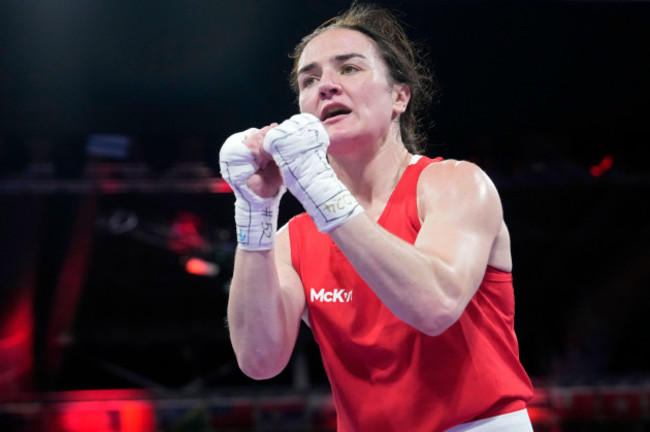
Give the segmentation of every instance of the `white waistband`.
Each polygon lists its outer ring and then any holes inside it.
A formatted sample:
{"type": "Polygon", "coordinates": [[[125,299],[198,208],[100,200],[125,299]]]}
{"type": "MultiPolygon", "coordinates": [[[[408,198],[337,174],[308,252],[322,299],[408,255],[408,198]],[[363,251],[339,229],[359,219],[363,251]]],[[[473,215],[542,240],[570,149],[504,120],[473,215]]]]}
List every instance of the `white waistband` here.
{"type": "Polygon", "coordinates": [[[533,432],[532,425],[526,409],[518,411],[462,424],[447,430],[446,432],[533,432]]]}

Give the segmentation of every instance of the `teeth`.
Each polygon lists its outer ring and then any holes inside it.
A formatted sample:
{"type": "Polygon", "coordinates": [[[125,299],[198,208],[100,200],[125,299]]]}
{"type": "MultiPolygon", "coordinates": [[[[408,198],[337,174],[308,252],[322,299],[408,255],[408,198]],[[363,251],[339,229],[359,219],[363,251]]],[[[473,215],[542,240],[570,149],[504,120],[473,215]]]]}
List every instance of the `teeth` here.
{"type": "Polygon", "coordinates": [[[324,118],[326,119],[340,114],[346,114],[350,112],[350,111],[342,107],[332,107],[326,111],[324,118]]]}

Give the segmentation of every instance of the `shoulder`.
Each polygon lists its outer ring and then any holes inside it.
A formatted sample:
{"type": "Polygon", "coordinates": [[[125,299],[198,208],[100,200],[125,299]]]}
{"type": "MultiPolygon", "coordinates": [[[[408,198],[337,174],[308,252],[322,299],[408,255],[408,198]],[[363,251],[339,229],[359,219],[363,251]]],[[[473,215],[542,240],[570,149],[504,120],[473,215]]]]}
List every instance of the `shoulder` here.
{"type": "Polygon", "coordinates": [[[492,191],[496,192],[496,188],[486,173],[478,166],[472,162],[460,160],[449,159],[438,162],[429,164],[422,172],[418,181],[418,190],[440,193],[461,192],[481,192],[486,193],[492,191]]]}
{"type": "Polygon", "coordinates": [[[446,159],[437,162],[433,162],[429,164],[423,169],[421,178],[430,178],[443,177],[440,180],[451,178],[456,180],[460,177],[477,176],[482,176],[487,177],[484,171],[479,166],[472,162],[463,160],[450,159],[446,159]]]}
{"type": "Polygon", "coordinates": [[[477,165],[468,161],[449,159],[429,164],[422,172],[418,180],[417,192],[418,200],[418,207],[422,212],[433,206],[439,208],[452,205],[456,207],[467,205],[472,208],[493,208],[501,212],[500,200],[495,186],[487,174],[477,165]]]}

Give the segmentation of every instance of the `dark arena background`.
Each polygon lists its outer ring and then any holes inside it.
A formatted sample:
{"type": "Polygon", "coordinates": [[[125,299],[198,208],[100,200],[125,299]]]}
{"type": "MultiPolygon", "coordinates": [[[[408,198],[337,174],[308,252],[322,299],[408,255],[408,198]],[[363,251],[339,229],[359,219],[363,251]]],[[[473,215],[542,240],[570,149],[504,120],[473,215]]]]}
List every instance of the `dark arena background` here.
{"type": "MultiPolygon", "coordinates": [[[[302,329],[291,365],[279,377],[261,383],[248,379],[237,368],[224,323],[234,248],[233,196],[218,176],[217,155],[222,142],[233,132],[282,120],[297,112],[287,78],[292,63],[287,55],[303,35],[350,4],[346,1],[161,0],[155,1],[11,0],[0,3],[0,431],[95,432],[211,431],[334,431],[335,418],[317,348],[306,328],[302,329]]],[[[426,46],[441,88],[440,101],[430,109],[429,155],[472,160],[489,173],[499,189],[512,238],[517,309],[516,324],[522,361],[537,386],[530,410],[536,431],[650,431],[650,173],[647,167],[650,143],[650,3],[641,1],[404,1],[382,3],[402,11],[410,36],[426,46]]],[[[301,208],[286,195],[282,205],[281,224],[301,208]]]]}

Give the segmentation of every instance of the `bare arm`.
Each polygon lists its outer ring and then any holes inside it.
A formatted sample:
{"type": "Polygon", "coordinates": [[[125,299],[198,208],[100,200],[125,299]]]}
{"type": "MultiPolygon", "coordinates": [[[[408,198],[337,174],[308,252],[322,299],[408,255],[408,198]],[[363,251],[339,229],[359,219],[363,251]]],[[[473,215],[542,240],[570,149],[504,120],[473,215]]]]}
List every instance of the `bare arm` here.
{"type": "Polygon", "coordinates": [[[299,277],[290,265],[289,240],[288,231],[286,227],[278,232],[275,250],[253,252],[237,249],[228,305],[228,320],[231,341],[241,370],[253,379],[268,379],[280,373],[288,363],[296,341],[305,304],[304,295],[299,277]]]}
{"type": "Polygon", "coordinates": [[[387,232],[363,212],[331,231],[330,235],[361,276],[395,315],[426,334],[439,335],[458,319],[480,284],[489,261],[493,244],[503,225],[501,205],[497,192],[489,178],[476,166],[467,162],[446,161],[431,165],[423,171],[418,184],[418,204],[422,225],[414,246],[387,232]]]}
{"type": "MultiPolygon", "coordinates": [[[[236,252],[227,312],[231,342],[241,370],[251,378],[262,379],[273,377],[282,371],[290,359],[299,329],[301,316],[305,305],[301,282],[290,264],[290,250],[288,230],[284,229],[272,234],[274,241],[266,241],[267,248],[259,248],[255,250],[239,247],[236,252]]],[[[270,156],[261,149],[263,139],[266,134],[276,124],[272,124],[245,138],[244,144],[260,168],[245,181],[252,194],[261,197],[281,197],[282,178],[277,167],[270,156]]],[[[235,147],[237,151],[245,155],[240,147],[235,147]]],[[[236,139],[230,144],[237,145],[236,139]]]]}

